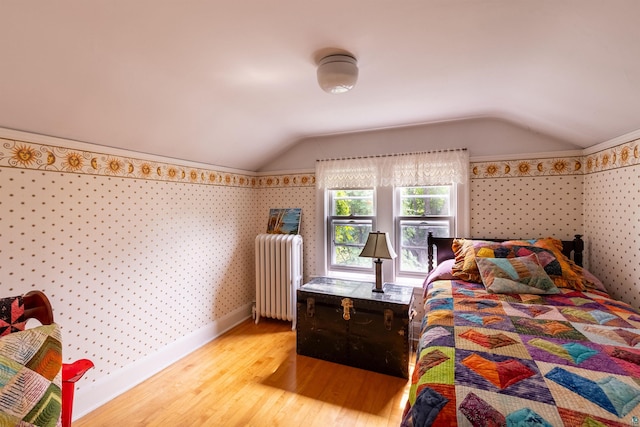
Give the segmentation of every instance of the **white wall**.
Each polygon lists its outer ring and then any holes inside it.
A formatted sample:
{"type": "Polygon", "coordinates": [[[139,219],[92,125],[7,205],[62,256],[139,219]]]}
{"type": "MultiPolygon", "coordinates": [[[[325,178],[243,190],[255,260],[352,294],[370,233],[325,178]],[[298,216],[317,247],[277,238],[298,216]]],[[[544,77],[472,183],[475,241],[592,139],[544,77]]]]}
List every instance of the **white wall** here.
{"type": "Polygon", "coordinates": [[[258,219],[261,232],[266,232],[269,209],[276,208],[302,208],[300,234],[303,239],[303,272],[304,280],[308,281],[310,277],[318,272],[315,255],[318,244],[323,241],[323,235],[318,236],[316,224],[321,221],[316,215],[314,174],[290,175],[273,176],[271,185],[265,185],[261,187],[258,202],[256,207],[259,211],[258,219]],[[303,184],[301,177],[306,179],[303,184]],[[283,184],[286,180],[290,184],[283,184]],[[297,183],[293,182],[295,177],[297,183]]]}
{"type": "Polygon", "coordinates": [[[315,169],[315,160],[320,159],[434,150],[452,148],[467,148],[471,157],[493,156],[498,158],[510,155],[520,155],[524,153],[535,153],[582,149],[576,145],[526,129],[507,121],[490,118],[443,122],[434,124],[387,129],[377,131],[353,133],[311,138],[301,140],[284,152],[264,164],[259,171],[274,171],[308,169],[315,169]]]}
{"type": "Polygon", "coordinates": [[[76,386],[75,417],[80,416],[193,350],[250,315],[251,302],[254,297],[254,238],[258,231],[258,189],[252,176],[178,163],[170,159],[138,158],[132,153],[106,151],[101,147],[33,135],[2,131],[0,142],[0,296],[23,294],[34,289],[43,290],[51,300],[56,322],[62,326],[64,362],[88,357],[96,364],[76,386]]]}
{"type": "Polygon", "coordinates": [[[587,173],[585,177],[585,231],[590,269],[601,278],[613,296],[622,300],[637,308],[640,307],[640,269],[639,265],[640,251],[640,139],[630,139],[611,147],[601,146],[590,149],[585,157],[587,173]]]}
{"type": "Polygon", "coordinates": [[[517,160],[498,160],[472,163],[471,190],[471,236],[478,238],[531,238],[552,236],[564,240],[572,240],[576,234],[584,234],[583,183],[584,166],[582,156],[540,158],[523,156],[517,160]]]}

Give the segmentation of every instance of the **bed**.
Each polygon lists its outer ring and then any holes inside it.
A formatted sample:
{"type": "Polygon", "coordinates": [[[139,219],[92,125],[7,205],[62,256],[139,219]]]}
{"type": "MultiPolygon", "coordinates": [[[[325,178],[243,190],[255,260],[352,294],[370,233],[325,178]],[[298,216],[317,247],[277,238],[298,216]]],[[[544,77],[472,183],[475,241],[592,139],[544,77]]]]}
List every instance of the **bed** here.
{"type": "Polygon", "coordinates": [[[436,238],[429,236],[429,274],[424,284],[425,309],[408,399],[402,421],[402,426],[507,426],[619,426],[640,425],[640,314],[628,304],[612,299],[597,278],[581,266],[583,243],[579,235],[572,242],[552,239],[496,241],[466,239],[436,238]]]}

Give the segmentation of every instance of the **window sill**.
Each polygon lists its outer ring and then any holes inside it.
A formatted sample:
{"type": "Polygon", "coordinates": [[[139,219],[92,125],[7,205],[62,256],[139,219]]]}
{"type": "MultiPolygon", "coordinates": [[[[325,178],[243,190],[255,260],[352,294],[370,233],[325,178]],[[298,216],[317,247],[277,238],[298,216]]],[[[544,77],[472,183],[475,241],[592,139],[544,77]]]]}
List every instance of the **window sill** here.
{"type": "MultiPolygon", "coordinates": [[[[326,276],[327,277],[371,282],[375,282],[375,275],[340,271],[329,271],[326,276]]],[[[422,287],[424,281],[426,277],[426,272],[424,277],[398,277],[394,280],[383,277],[383,281],[388,282],[392,282],[400,286],[415,287],[422,287]]]]}

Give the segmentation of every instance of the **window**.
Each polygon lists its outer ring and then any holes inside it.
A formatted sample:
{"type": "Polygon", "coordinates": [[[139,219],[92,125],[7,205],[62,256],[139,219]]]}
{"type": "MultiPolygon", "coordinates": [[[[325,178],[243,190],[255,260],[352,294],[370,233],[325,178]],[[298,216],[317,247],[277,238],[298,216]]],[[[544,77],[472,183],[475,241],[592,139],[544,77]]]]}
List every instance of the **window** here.
{"type": "Polygon", "coordinates": [[[418,275],[423,276],[427,271],[427,242],[428,232],[432,232],[436,237],[448,237],[453,235],[455,218],[453,202],[455,194],[451,185],[443,186],[401,187],[396,190],[396,237],[398,271],[398,275],[418,275]]]}
{"type": "Polygon", "coordinates": [[[339,277],[349,275],[368,280],[374,271],[371,259],[358,257],[368,238],[369,232],[374,230],[388,232],[398,257],[393,262],[389,260],[382,265],[384,280],[414,285],[423,280],[427,269],[427,233],[431,231],[438,236],[469,235],[469,157],[465,148],[439,151],[321,160],[316,161],[317,215],[324,220],[317,222],[317,233],[325,236],[326,250],[316,251],[316,262],[320,274],[339,277]]]}
{"type": "Polygon", "coordinates": [[[374,228],[375,202],[373,189],[343,189],[339,190],[329,190],[330,215],[328,219],[328,245],[330,264],[330,269],[349,270],[360,270],[367,271],[372,269],[372,262],[370,258],[360,258],[359,255],[367,240],[369,232],[374,228]]]}

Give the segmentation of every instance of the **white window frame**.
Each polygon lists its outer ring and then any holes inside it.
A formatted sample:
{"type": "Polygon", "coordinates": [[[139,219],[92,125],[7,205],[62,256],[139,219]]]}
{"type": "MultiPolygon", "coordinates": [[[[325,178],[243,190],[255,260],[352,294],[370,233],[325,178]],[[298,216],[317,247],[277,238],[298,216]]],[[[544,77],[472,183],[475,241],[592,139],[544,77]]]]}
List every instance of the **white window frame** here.
{"type": "MultiPolygon", "coordinates": [[[[327,269],[332,273],[340,274],[343,273],[350,273],[356,275],[368,275],[373,273],[373,263],[371,259],[363,259],[363,266],[351,266],[334,263],[335,243],[334,224],[347,224],[352,223],[357,224],[370,225],[372,231],[376,230],[376,215],[377,203],[376,192],[374,188],[357,189],[345,189],[335,190],[331,189],[326,191],[326,198],[328,206],[328,213],[326,217],[326,229],[327,269]],[[372,190],[373,215],[357,215],[343,216],[333,215],[335,200],[334,195],[336,191],[341,191],[344,190],[372,190]]],[[[359,245],[354,245],[364,247],[366,239],[359,245]]],[[[349,245],[340,245],[344,247],[349,245]]]]}
{"type": "MultiPolygon", "coordinates": [[[[329,190],[319,189],[316,193],[316,205],[318,209],[317,235],[321,237],[322,247],[316,253],[316,262],[318,267],[318,275],[323,276],[349,278],[359,280],[366,280],[371,281],[375,279],[373,265],[370,272],[345,269],[332,269],[330,265],[330,253],[328,235],[330,229],[328,219],[331,212],[329,190]]],[[[394,250],[400,247],[397,243],[398,233],[396,229],[395,208],[395,187],[375,187],[374,195],[376,207],[374,225],[374,230],[388,232],[391,242],[394,242],[394,250]]],[[[453,184],[453,200],[455,216],[453,237],[470,237],[470,197],[468,184],[453,184]]],[[[421,286],[427,274],[399,274],[396,261],[384,260],[382,265],[384,281],[411,286],[421,286]]]]}
{"type": "MultiPolygon", "coordinates": [[[[403,189],[414,188],[443,187],[442,185],[433,185],[401,187],[396,187],[394,193],[394,213],[395,245],[397,256],[395,260],[396,278],[411,278],[415,279],[424,278],[426,274],[427,260],[424,260],[425,266],[424,271],[419,271],[403,268],[403,251],[404,247],[402,243],[403,237],[403,227],[409,225],[428,228],[446,226],[446,231],[439,236],[442,237],[453,237],[455,233],[455,229],[457,213],[456,204],[456,186],[452,184],[448,185],[443,185],[449,187],[449,192],[447,196],[448,208],[448,215],[402,215],[403,189]]],[[[427,248],[425,240],[424,245],[425,256],[427,248]]],[[[427,198],[431,196],[423,196],[427,198]]],[[[422,247],[418,246],[415,249],[422,247]]]]}

